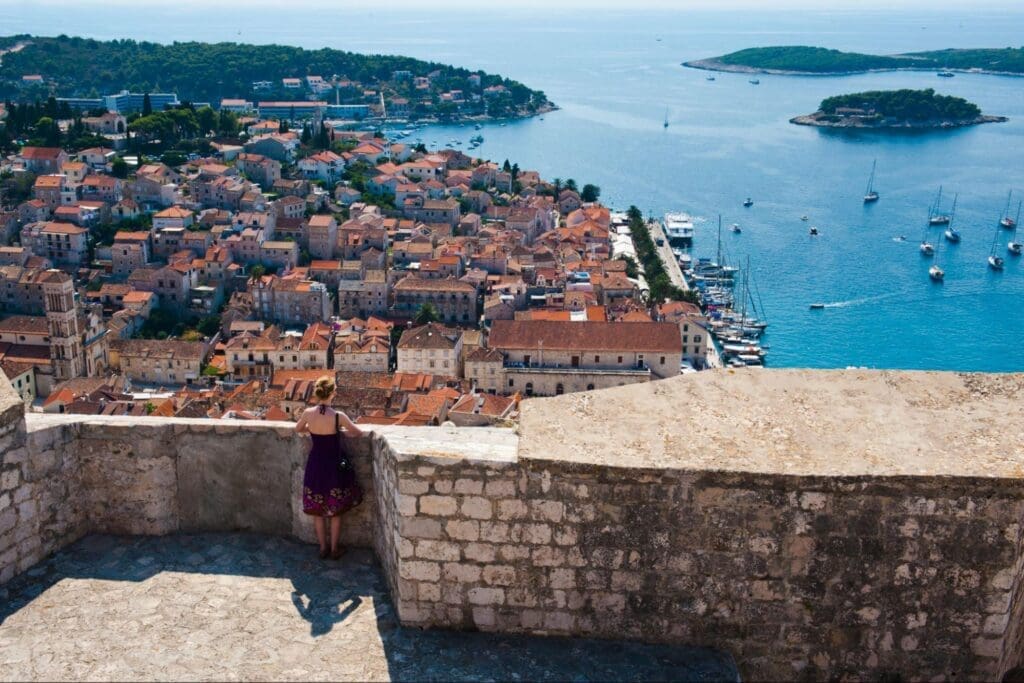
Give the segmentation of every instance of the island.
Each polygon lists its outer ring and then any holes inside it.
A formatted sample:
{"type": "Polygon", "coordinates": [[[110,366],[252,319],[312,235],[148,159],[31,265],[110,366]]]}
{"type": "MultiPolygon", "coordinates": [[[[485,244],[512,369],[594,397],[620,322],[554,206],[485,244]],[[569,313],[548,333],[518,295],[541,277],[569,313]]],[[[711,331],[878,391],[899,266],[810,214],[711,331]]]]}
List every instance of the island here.
{"type": "Polygon", "coordinates": [[[945,75],[952,75],[953,71],[1024,76],[1024,48],[972,49],[949,49],[888,55],[871,55],[810,46],[772,46],[745,49],[718,57],[684,62],[683,66],[699,69],[730,72],[788,75],[841,75],[874,71],[919,70],[940,71],[945,75]]]}
{"type": "Polygon", "coordinates": [[[292,46],[227,43],[174,42],[168,45],[130,40],[98,40],[69,36],[47,37],[22,35],[0,37],[0,98],[28,103],[55,95],[60,99],[94,99],[124,91],[139,93],[174,93],[181,102],[208,103],[217,108],[220,102],[294,102],[298,105],[319,101],[372,117],[401,118],[411,120],[450,120],[516,118],[540,114],[555,108],[542,91],[531,89],[514,80],[495,74],[401,56],[360,54],[329,48],[310,50],[292,46]]]}
{"type": "Polygon", "coordinates": [[[793,124],[835,128],[892,129],[934,129],[953,128],[984,123],[1008,121],[1006,117],[983,115],[977,105],[962,98],[937,94],[931,88],[922,90],[907,89],[883,91],[871,91],[835,96],[824,99],[815,113],[789,119],[793,124]]]}

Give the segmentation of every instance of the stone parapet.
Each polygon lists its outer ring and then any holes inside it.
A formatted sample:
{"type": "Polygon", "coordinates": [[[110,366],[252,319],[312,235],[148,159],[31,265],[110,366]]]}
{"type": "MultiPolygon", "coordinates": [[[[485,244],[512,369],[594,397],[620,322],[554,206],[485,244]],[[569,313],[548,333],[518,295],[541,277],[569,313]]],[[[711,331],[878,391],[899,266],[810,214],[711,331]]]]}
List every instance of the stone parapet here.
{"type": "MultiPolygon", "coordinates": [[[[409,626],[617,638],[710,646],[733,654],[744,678],[796,679],[909,677],[993,680],[1021,662],[1024,646],[1024,428],[1001,418],[1024,409],[1024,377],[930,373],[764,371],[745,373],[708,373],[604,391],[525,401],[519,433],[506,429],[382,428],[351,445],[367,499],[343,524],[346,543],[375,547],[403,623],[409,626]]],[[[15,409],[0,429],[0,579],[4,580],[90,530],[152,535],[181,530],[252,530],[312,540],[311,525],[298,507],[306,445],[288,423],[30,415],[24,421],[15,409]]],[[[7,417],[0,391],[0,421],[7,417]]]]}

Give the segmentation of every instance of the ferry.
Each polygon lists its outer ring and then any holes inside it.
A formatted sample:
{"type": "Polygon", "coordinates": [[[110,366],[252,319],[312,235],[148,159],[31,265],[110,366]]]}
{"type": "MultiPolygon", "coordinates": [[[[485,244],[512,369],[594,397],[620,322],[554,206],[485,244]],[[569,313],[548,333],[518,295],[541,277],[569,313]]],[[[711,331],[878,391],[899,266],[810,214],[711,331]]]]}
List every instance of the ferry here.
{"type": "Polygon", "coordinates": [[[689,214],[682,212],[672,212],[664,214],[664,230],[669,242],[670,246],[688,246],[692,245],[694,234],[694,226],[693,219],[689,214]]]}

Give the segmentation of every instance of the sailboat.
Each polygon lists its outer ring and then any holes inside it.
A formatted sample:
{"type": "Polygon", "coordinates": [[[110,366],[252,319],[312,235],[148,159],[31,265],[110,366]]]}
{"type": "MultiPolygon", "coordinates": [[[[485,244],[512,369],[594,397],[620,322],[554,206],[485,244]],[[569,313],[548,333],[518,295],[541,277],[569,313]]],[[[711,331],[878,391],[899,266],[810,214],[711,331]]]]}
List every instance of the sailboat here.
{"type": "Polygon", "coordinates": [[[930,225],[947,225],[950,221],[950,216],[940,213],[941,198],[942,192],[942,187],[940,186],[935,202],[929,210],[929,217],[928,221],[930,225]]]}
{"type": "Polygon", "coordinates": [[[878,201],[879,197],[878,192],[874,190],[873,185],[875,174],[877,160],[873,160],[872,170],[869,179],[866,191],[863,200],[865,204],[878,201]]]}
{"type": "Polygon", "coordinates": [[[668,109],[666,109],[664,121],[663,126],[663,128],[668,128],[669,126],[668,113],[668,109]]]}
{"type": "Polygon", "coordinates": [[[933,244],[929,241],[929,233],[928,229],[931,224],[931,218],[932,212],[930,208],[929,213],[929,220],[925,227],[919,249],[920,253],[925,256],[931,256],[934,254],[935,248],[933,244]]]}
{"type": "Polygon", "coordinates": [[[950,218],[950,223],[944,233],[946,240],[953,243],[959,243],[961,240],[961,233],[952,226],[952,217],[955,213],[957,199],[957,195],[955,195],[950,218]]]}
{"type": "MultiPolygon", "coordinates": [[[[991,247],[990,254],[987,259],[988,266],[993,270],[998,271],[1002,271],[1004,267],[1005,262],[1002,256],[998,255],[997,250],[1000,239],[1000,232],[1002,228],[1001,223],[996,229],[995,235],[991,247]]],[[[1004,209],[1003,216],[1007,213],[1004,209]]]]}
{"type": "Polygon", "coordinates": [[[1017,241],[1017,225],[1019,224],[1022,202],[1018,201],[1017,217],[1014,223],[1013,233],[1010,240],[1007,245],[1007,248],[1010,253],[1014,255],[1020,255],[1024,249],[1024,244],[1017,241]]]}
{"type": "MultiPolygon", "coordinates": [[[[941,240],[935,246],[932,256],[932,263],[928,270],[930,280],[940,283],[943,282],[945,273],[939,264],[938,259],[939,252],[941,248],[941,240]]],[[[952,227],[952,220],[955,215],[956,201],[955,195],[950,217],[950,226],[946,233],[948,238],[950,232],[957,236],[955,241],[959,241],[959,234],[952,227]]]]}
{"type": "Polygon", "coordinates": [[[1000,226],[1003,228],[1012,230],[1016,228],[1017,222],[1016,220],[1009,217],[1009,209],[1012,197],[1012,189],[1008,195],[1006,207],[1004,210],[1003,215],[999,222],[1000,226]]]}

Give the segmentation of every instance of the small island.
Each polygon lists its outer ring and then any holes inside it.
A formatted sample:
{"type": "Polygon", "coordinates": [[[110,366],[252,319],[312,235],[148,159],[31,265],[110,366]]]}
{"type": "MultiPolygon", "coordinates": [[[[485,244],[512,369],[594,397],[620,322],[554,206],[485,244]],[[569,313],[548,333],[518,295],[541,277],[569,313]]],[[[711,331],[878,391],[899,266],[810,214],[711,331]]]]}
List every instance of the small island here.
{"type": "Polygon", "coordinates": [[[951,74],[955,71],[1019,76],[1024,75],[1024,48],[972,49],[950,49],[889,55],[871,55],[810,46],[770,46],[745,49],[718,57],[684,62],[683,67],[728,72],[773,74],[780,75],[843,75],[876,71],[925,70],[951,74]]]}
{"type": "Polygon", "coordinates": [[[983,115],[977,105],[962,98],[937,94],[931,88],[922,90],[907,89],[884,91],[871,91],[835,96],[824,99],[815,113],[789,119],[793,124],[833,128],[848,128],[890,130],[946,129],[993,122],[1006,122],[1007,117],[983,115]]]}

